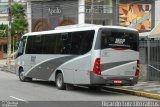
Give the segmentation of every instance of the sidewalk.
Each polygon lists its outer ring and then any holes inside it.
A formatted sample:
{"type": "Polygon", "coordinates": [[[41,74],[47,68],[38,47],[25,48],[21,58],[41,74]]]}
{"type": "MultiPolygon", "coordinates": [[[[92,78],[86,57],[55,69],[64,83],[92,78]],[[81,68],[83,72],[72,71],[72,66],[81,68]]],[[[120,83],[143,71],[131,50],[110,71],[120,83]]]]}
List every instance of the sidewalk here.
{"type": "Polygon", "coordinates": [[[149,98],[156,99],[160,100],[160,81],[148,81],[144,82],[137,82],[139,83],[133,86],[114,86],[110,87],[108,86],[104,87],[108,90],[112,90],[124,93],[129,94],[140,96],[149,98]]]}
{"type": "Polygon", "coordinates": [[[1,59],[0,62],[0,71],[7,71],[12,73],[16,73],[15,72],[14,68],[15,64],[14,60],[11,60],[11,69],[12,70],[8,71],[7,63],[7,59],[1,59]]]}

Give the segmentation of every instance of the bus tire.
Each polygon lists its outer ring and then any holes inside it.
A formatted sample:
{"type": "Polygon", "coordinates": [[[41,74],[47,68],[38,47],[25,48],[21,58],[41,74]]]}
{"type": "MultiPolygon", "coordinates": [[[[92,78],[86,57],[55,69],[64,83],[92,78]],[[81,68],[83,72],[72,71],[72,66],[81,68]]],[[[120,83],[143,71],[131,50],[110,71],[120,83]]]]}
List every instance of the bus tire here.
{"type": "Polygon", "coordinates": [[[23,68],[20,68],[19,71],[19,80],[23,82],[27,81],[26,80],[26,77],[24,76],[24,72],[23,68]]]}
{"type": "Polygon", "coordinates": [[[62,73],[58,73],[56,77],[56,87],[60,90],[64,90],[65,89],[65,85],[63,77],[63,74],[62,73]]]}
{"type": "Polygon", "coordinates": [[[20,68],[19,73],[19,80],[23,82],[30,81],[32,81],[32,78],[26,77],[24,76],[24,72],[23,68],[20,68]]]}

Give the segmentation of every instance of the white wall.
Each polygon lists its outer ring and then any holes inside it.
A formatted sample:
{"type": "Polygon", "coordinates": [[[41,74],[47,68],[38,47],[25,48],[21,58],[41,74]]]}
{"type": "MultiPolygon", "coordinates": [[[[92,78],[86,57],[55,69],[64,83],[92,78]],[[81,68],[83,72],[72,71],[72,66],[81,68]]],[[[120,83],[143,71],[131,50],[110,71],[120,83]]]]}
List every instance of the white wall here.
{"type": "Polygon", "coordinates": [[[155,27],[159,22],[160,24],[160,0],[155,0],[155,27]]]}
{"type": "Polygon", "coordinates": [[[78,24],[84,24],[85,22],[85,0],[81,0],[77,1],[79,2],[79,13],[78,20],[78,24]]]}
{"type": "Polygon", "coordinates": [[[31,12],[32,14],[31,9],[31,3],[29,2],[27,2],[27,15],[28,27],[28,32],[31,32],[32,30],[32,21],[31,12]]]}

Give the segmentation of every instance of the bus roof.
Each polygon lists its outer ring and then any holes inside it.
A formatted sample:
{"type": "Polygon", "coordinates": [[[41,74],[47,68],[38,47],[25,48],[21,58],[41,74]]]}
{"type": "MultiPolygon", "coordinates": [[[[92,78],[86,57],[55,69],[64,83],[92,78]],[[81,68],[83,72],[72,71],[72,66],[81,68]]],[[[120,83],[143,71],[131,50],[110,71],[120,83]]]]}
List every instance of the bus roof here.
{"type": "Polygon", "coordinates": [[[93,30],[101,28],[109,28],[122,29],[134,31],[138,31],[135,29],[130,28],[119,26],[109,26],[97,25],[89,24],[85,24],[83,25],[75,25],[61,26],[55,28],[55,30],[42,31],[38,32],[33,32],[27,33],[23,36],[35,35],[48,34],[54,33],[58,33],[63,32],[61,33],[65,32],[63,33],[67,32],[80,31],[89,30],[93,30]]]}

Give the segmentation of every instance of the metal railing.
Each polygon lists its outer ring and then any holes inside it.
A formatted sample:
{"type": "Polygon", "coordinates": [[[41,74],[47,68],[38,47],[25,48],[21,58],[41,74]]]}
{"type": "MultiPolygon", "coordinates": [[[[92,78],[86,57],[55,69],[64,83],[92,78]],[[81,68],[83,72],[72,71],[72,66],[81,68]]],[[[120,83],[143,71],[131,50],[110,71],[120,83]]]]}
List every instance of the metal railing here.
{"type": "Polygon", "coordinates": [[[146,73],[146,80],[154,80],[159,81],[160,79],[160,37],[154,38],[147,38],[149,37],[145,38],[147,37],[140,39],[140,59],[142,64],[147,66],[147,71],[145,71],[146,73]]]}
{"type": "Polygon", "coordinates": [[[149,65],[148,66],[150,67],[154,69],[155,69],[155,70],[160,72],[160,69],[157,68],[153,66],[149,65]]]}

